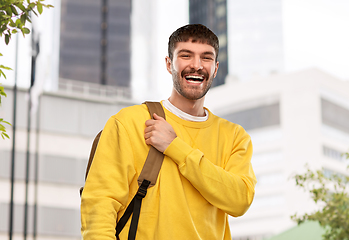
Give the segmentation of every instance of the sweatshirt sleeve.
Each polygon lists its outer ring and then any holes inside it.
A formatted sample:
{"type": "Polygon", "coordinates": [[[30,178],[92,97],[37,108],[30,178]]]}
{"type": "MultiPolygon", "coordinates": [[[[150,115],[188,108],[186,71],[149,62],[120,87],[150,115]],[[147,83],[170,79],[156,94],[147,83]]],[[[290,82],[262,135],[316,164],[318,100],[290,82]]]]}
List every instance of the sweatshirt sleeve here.
{"type": "Polygon", "coordinates": [[[253,200],[255,189],[256,179],[251,165],[252,149],[252,144],[249,136],[241,126],[235,132],[233,147],[229,158],[224,167],[217,166],[204,156],[203,152],[198,149],[193,148],[181,139],[177,137],[168,147],[165,151],[164,154],[171,158],[178,166],[180,172],[201,194],[207,201],[218,208],[235,217],[243,215],[247,211],[253,200]]]}
{"type": "Polygon", "coordinates": [[[127,202],[129,194],[129,185],[135,174],[132,150],[129,137],[123,125],[112,116],[106,124],[103,130],[85,185],[81,200],[81,231],[83,239],[88,240],[96,239],[100,240],[105,239],[115,239],[115,232],[116,220],[118,216],[118,212],[123,209],[127,202]],[[127,158],[121,154],[128,153],[127,158]]]}

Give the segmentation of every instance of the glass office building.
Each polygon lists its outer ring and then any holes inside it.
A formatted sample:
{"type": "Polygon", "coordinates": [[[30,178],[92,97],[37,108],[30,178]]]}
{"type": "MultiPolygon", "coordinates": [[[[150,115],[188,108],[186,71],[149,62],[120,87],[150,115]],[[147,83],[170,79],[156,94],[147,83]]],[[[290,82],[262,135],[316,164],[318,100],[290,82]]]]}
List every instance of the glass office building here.
{"type": "Polygon", "coordinates": [[[189,0],[189,21],[194,24],[199,23],[204,25],[208,27],[217,35],[219,39],[220,47],[218,59],[219,63],[219,69],[216,77],[213,82],[212,86],[216,86],[221,85],[225,83],[225,79],[228,73],[228,60],[227,21],[227,4],[226,0],[189,0]]]}
{"type": "Polygon", "coordinates": [[[98,1],[90,0],[61,0],[61,25],[60,48],[59,75],[60,79],[67,79],[116,86],[128,87],[130,84],[130,36],[131,23],[130,19],[131,9],[131,0],[98,1]]]}

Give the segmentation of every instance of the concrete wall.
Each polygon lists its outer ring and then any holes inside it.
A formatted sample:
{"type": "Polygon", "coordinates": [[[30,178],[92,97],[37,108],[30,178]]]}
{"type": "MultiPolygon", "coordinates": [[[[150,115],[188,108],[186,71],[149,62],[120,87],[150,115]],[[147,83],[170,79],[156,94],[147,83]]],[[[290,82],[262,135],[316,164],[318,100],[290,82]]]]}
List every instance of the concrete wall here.
{"type": "MultiPolygon", "coordinates": [[[[88,157],[94,136],[101,130],[110,116],[115,114],[122,108],[134,104],[128,100],[120,101],[81,97],[77,96],[58,93],[44,93],[40,99],[40,105],[37,112],[32,115],[31,121],[29,171],[29,179],[28,202],[29,206],[28,217],[28,237],[32,236],[34,220],[34,204],[37,203],[37,229],[38,239],[80,239],[80,205],[79,188],[83,185],[86,166],[88,157]],[[38,176],[38,184],[36,188],[34,181],[36,172],[38,176]]],[[[25,180],[27,148],[28,93],[23,89],[19,89],[17,93],[17,106],[16,137],[13,137],[12,127],[6,127],[11,139],[1,140],[0,147],[0,217],[0,239],[7,239],[9,228],[10,179],[13,139],[15,139],[15,174],[14,197],[14,239],[22,237],[24,220],[25,180]]],[[[0,109],[0,116],[13,124],[13,95],[13,89],[6,88],[7,98],[3,98],[3,103],[0,109]]]]}
{"type": "Polygon", "coordinates": [[[229,81],[226,85],[212,89],[208,94],[206,100],[207,106],[216,114],[242,125],[251,136],[254,148],[252,162],[258,182],[256,186],[255,199],[249,211],[243,216],[239,218],[231,218],[231,229],[234,240],[259,240],[286,230],[296,224],[290,220],[290,216],[296,214],[309,213],[316,208],[309,195],[296,187],[292,175],[305,172],[305,164],[309,164],[312,169],[324,169],[329,172],[348,173],[345,169],[348,162],[340,154],[349,151],[349,94],[349,83],[341,81],[317,69],[309,69],[304,71],[258,79],[248,82],[229,81]]]}

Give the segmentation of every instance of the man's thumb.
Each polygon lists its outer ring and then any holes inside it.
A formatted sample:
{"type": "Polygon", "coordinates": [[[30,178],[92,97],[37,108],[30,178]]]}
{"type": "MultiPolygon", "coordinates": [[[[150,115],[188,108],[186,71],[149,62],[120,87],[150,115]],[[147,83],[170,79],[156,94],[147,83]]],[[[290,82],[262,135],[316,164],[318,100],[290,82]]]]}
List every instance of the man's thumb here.
{"type": "Polygon", "coordinates": [[[159,116],[155,113],[154,112],[153,117],[155,120],[159,120],[164,119],[160,116],[159,116]]]}

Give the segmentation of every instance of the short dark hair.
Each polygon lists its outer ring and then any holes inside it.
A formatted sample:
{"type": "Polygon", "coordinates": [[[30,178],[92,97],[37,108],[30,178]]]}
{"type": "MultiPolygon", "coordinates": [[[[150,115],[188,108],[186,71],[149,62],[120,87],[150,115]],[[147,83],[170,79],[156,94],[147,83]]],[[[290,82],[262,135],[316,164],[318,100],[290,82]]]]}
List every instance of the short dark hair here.
{"type": "Polygon", "coordinates": [[[190,39],[192,39],[192,42],[196,42],[203,43],[211,45],[214,49],[216,54],[216,62],[218,58],[219,48],[219,42],[218,38],[210,29],[205,26],[201,24],[189,24],[179,28],[174,32],[173,32],[169,38],[168,47],[168,55],[171,60],[173,59],[173,52],[178,42],[186,42],[190,39]]]}

